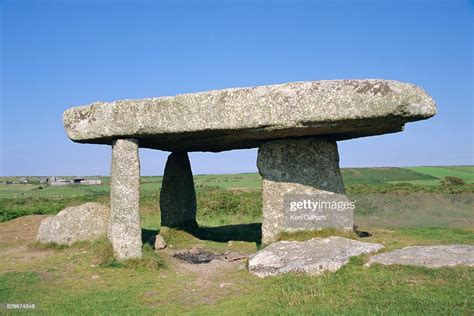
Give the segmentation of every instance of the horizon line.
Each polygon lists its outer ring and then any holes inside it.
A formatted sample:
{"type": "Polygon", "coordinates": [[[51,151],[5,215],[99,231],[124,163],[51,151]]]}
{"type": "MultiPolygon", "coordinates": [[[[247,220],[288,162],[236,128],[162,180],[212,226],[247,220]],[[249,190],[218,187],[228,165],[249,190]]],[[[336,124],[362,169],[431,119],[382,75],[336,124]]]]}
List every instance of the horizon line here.
{"type": "MultiPolygon", "coordinates": [[[[340,169],[364,169],[369,168],[373,169],[380,168],[403,168],[426,167],[474,167],[474,164],[461,164],[459,165],[426,165],[404,166],[386,166],[364,167],[340,167],[340,169]]],[[[72,174],[68,175],[64,174],[56,175],[0,175],[1,178],[14,177],[48,177],[55,176],[72,177],[76,176],[97,177],[110,177],[110,174],[105,175],[103,174],[90,175],[78,174],[72,174]]],[[[193,176],[214,175],[229,175],[252,174],[258,174],[258,171],[254,171],[250,172],[226,173],[199,173],[193,174],[193,176]]],[[[154,175],[148,174],[139,176],[144,177],[163,176],[163,174],[156,174],[154,175]]]]}

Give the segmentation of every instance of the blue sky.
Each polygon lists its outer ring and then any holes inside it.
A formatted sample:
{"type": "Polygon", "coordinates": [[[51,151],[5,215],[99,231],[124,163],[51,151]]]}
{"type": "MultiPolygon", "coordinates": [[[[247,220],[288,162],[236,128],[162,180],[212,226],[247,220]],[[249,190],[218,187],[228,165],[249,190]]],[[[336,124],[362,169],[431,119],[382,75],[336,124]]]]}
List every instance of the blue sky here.
{"type": "MultiPolygon", "coordinates": [[[[430,120],[408,124],[402,133],[339,142],[341,166],[403,166],[473,164],[473,18],[474,6],[472,2],[452,1],[177,1],[173,2],[145,1],[0,1],[1,17],[1,50],[0,175],[86,175],[109,174],[111,153],[108,146],[75,144],[67,138],[62,123],[62,112],[71,106],[127,98],[153,97],[239,86],[249,86],[307,80],[358,78],[384,78],[414,83],[424,88],[438,103],[438,115],[430,120]]],[[[216,153],[192,153],[191,158],[194,173],[227,173],[255,171],[256,149],[216,153]]],[[[167,153],[141,149],[142,175],[162,174],[167,153]]]]}

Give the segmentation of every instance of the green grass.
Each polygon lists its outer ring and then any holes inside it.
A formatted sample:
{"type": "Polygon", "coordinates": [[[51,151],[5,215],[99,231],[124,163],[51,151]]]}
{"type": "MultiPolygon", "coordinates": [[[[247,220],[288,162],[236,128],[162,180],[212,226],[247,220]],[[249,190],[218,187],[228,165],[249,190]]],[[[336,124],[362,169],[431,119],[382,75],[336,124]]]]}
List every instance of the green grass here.
{"type": "Polygon", "coordinates": [[[227,189],[256,189],[260,188],[261,184],[261,176],[257,173],[245,173],[241,174],[234,174],[229,175],[225,174],[219,175],[195,175],[195,184],[196,188],[209,187],[217,187],[227,189]]]}
{"type": "MultiPolygon", "coordinates": [[[[201,224],[209,226],[255,222],[260,220],[261,212],[260,176],[255,174],[218,175],[196,175],[195,179],[198,203],[198,219],[201,224]],[[225,217],[215,216],[223,212],[225,217]]],[[[103,177],[103,186],[83,186],[77,185],[62,187],[41,186],[36,184],[26,185],[19,184],[7,185],[0,185],[0,222],[31,214],[55,214],[66,207],[92,201],[108,204],[110,177],[103,177]]],[[[422,193],[440,193],[447,194],[465,192],[474,193],[474,184],[455,186],[441,185],[440,179],[411,170],[403,168],[351,168],[342,170],[347,192],[350,196],[422,193]]],[[[436,204],[431,211],[424,207],[418,212],[416,220],[409,216],[388,210],[375,214],[370,208],[370,204],[361,204],[355,215],[364,217],[362,223],[367,219],[373,224],[379,224],[383,227],[387,226],[384,220],[399,226],[411,222],[416,225],[422,224],[430,226],[444,225],[449,222],[455,227],[471,224],[470,220],[462,225],[462,218],[466,215],[465,206],[458,209],[449,208],[449,212],[445,211],[442,217],[438,215],[444,212],[436,204]],[[374,221],[375,216],[384,215],[381,220],[374,221]]],[[[142,177],[140,201],[142,214],[152,214],[152,217],[141,217],[147,228],[156,230],[159,226],[159,194],[162,176],[142,177]]],[[[444,176],[451,171],[466,174],[465,178],[471,176],[473,167],[462,166],[460,167],[415,167],[416,170],[435,170],[439,176],[444,176]]],[[[439,205],[445,206],[450,198],[446,197],[439,205]]],[[[419,201],[416,207],[423,206],[419,201]]]]}
{"type": "Polygon", "coordinates": [[[291,240],[302,241],[307,240],[313,238],[323,238],[331,236],[338,236],[346,238],[357,239],[358,237],[356,233],[352,231],[344,231],[333,229],[324,229],[320,230],[307,231],[293,232],[284,232],[279,234],[277,240],[291,240]]]}
{"type": "Polygon", "coordinates": [[[64,198],[84,196],[103,194],[108,194],[109,190],[109,187],[105,185],[95,186],[88,186],[74,185],[59,187],[29,184],[14,184],[6,185],[0,184],[0,199],[5,198],[64,198]]]}
{"type": "MultiPolygon", "coordinates": [[[[352,260],[349,265],[334,274],[329,274],[318,277],[309,277],[293,275],[264,280],[250,279],[241,273],[241,280],[251,283],[242,287],[242,293],[233,297],[226,297],[213,304],[176,304],[184,299],[171,291],[169,281],[160,279],[160,286],[146,281],[136,275],[121,278],[129,282],[127,286],[123,280],[117,280],[105,288],[92,282],[88,285],[81,284],[80,289],[76,290],[57,287],[58,281],[45,284],[38,273],[8,273],[0,278],[6,296],[0,292],[0,297],[9,301],[22,297],[27,297],[38,305],[39,310],[51,314],[112,314],[151,313],[166,314],[189,313],[198,315],[219,314],[259,315],[306,314],[336,315],[345,314],[357,315],[378,314],[402,314],[425,315],[469,314],[473,312],[472,294],[473,272],[464,268],[443,269],[432,271],[419,268],[373,267],[368,271],[356,260],[352,260]]],[[[177,278],[174,284],[184,283],[181,279],[177,278]]],[[[145,277],[157,277],[148,272],[145,277]]],[[[110,276],[105,275],[106,282],[110,280],[110,276]]],[[[228,278],[233,280],[237,277],[233,275],[228,278]]],[[[179,289],[186,291],[182,284],[179,289]]]]}
{"type": "Polygon", "coordinates": [[[466,172],[473,174],[474,174],[474,166],[447,166],[443,167],[446,168],[454,170],[458,170],[466,172]]]}
{"type": "Polygon", "coordinates": [[[438,243],[455,244],[467,244],[474,245],[474,234],[472,230],[435,227],[429,227],[425,228],[401,228],[397,231],[403,235],[417,238],[426,242],[433,241],[438,243]]]}
{"type": "MultiPolygon", "coordinates": [[[[421,167],[398,168],[394,167],[380,168],[342,168],[342,174],[346,186],[367,185],[374,186],[395,183],[407,183],[425,185],[439,185],[441,179],[447,176],[459,177],[469,183],[474,183],[474,166],[469,166],[421,167]]],[[[103,184],[98,186],[88,186],[76,185],[61,187],[50,187],[46,185],[39,185],[39,177],[32,177],[34,184],[13,184],[5,185],[0,183],[0,199],[7,198],[65,198],[109,194],[110,177],[101,177],[103,184]]],[[[198,191],[211,187],[226,189],[258,190],[261,186],[261,176],[257,173],[245,173],[241,174],[194,175],[195,186],[198,191]]],[[[160,192],[162,176],[143,176],[141,180],[141,194],[160,192]]],[[[18,181],[20,177],[0,177],[0,181],[18,181]]]]}
{"type": "Polygon", "coordinates": [[[207,222],[210,221],[219,214],[225,214],[227,218],[231,217],[237,222],[245,222],[260,218],[262,205],[261,193],[258,191],[232,191],[217,189],[210,189],[212,190],[200,191],[197,192],[198,216],[200,219],[207,222]]]}
{"type": "MultiPolygon", "coordinates": [[[[198,315],[221,314],[238,315],[293,315],[314,314],[329,315],[352,314],[358,315],[377,314],[449,315],[454,314],[471,315],[474,311],[474,269],[464,267],[435,269],[401,266],[387,266],[375,265],[369,268],[364,266],[368,255],[352,258],[348,264],[336,272],[311,277],[297,274],[261,279],[241,269],[230,269],[224,274],[212,274],[206,283],[201,284],[199,272],[177,270],[162,255],[158,256],[148,248],[144,249],[145,258],[140,262],[118,263],[108,260],[110,248],[105,241],[94,243],[84,243],[61,249],[51,249],[47,258],[0,266],[0,303],[34,303],[41,314],[173,314],[188,313],[198,315]],[[229,286],[221,288],[221,282],[226,282],[229,286]]],[[[360,240],[385,243],[386,247],[384,251],[415,244],[438,244],[445,243],[474,244],[472,231],[432,228],[426,229],[372,230],[373,236],[360,240]]],[[[195,238],[183,232],[175,231],[165,235],[169,244],[185,246],[195,245],[195,238]]],[[[217,251],[224,251],[229,248],[228,243],[201,241],[200,246],[217,251]]],[[[320,232],[315,235],[295,236],[296,240],[326,235],[320,232]]]]}
{"type": "Polygon", "coordinates": [[[437,166],[435,167],[413,167],[405,168],[425,175],[434,177],[438,179],[443,179],[448,176],[458,177],[463,180],[467,183],[474,183],[474,166],[462,166],[458,167],[454,166],[450,166],[442,167],[437,166]]]}
{"type": "Polygon", "coordinates": [[[313,313],[316,309],[318,314],[354,314],[358,315],[377,314],[446,314],[466,311],[472,308],[469,292],[473,287],[459,280],[453,280],[460,277],[469,282],[474,276],[472,272],[465,269],[443,270],[433,272],[418,268],[378,267],[372,267],[370,272],[362,267],[359,260],[353,259],[350,264],[334,274],[329,274],[316,278],[311,278],[300,276],[285,277],[276,285],[282,289],[275,296],[274,302],[280,309],[301,314],[313,313]],[[437,284],[449,284],[449,287],[444,287],[437,284]],[[459,297],[455,297],[458,293],[459,297]]]}
{"type": "Polygon", "coordinates": [[[343,178],[346,185],[361,184],[381,184],[394,181],[403,182],[408,182],[416,180],[436,180],[436,178],[430,175],[425,175],[409,169],[404,168],[388,167],[384,168],[380,167],[381,168],[343,168],[342,171],[343,178]]]}
{"type": "Polygon", "coordinates": [[[0,222],[9,220],[26,215],[37,214],[49,214],[54,215],[66,207],[78,205],[88,202],[98,202],[107,203],[107,196],[101,195],[88,195],[86,196],[54,198],[48,198],[44,197],[38,198],[9,198],[0,199],[0,222]]]}

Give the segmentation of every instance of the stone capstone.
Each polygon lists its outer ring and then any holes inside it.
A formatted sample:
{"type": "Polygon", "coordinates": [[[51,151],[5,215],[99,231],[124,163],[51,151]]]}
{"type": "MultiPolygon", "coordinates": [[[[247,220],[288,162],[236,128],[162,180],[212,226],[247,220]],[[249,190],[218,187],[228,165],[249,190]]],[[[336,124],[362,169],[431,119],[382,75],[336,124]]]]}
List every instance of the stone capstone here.
{"type": "Polygon", "coordinates": [[[117,259],[122,260],[136,258],[140,258],[142,254],[141,230],[139,214],[140,167],[138,152],[138,141],[135,139],[119,139],[113,142],[112,149],[111,187],[110,197],[111,211],[108,232],[108,237],[112,245],[114,253],[117,259]]]}
{"type": "Polygon", "coordinates": [[[186,152],[173,152],[168,157],[165,168],[160,195],[161,226],[176,228],[192,228],[197,226],[196,219],[196,197],[190,161],[186,152]]]}
{"type": "Polygon", "coordinates": [[[109,208],[101,204],[92,202],[77,206],[69,207],[61,211],[56,215],[45,219],[42,221],[38,231],[37,240],[43,243],[56,243],[62,245],[71,245],[76,242],[83,241],[94,240],[102,236],[106,237],[109,217],[109,208]]]}
{"type": "Polygon", "coordinates": [[[292,137],[317,136],[339,140],[401,131],[406,122],[426,119],[436,114],[436,108],[433,100],[423,89],[411,84],[394,81],[373,79],[374,80],[333,80],[298,82],[256,87],[227,89],[165,97],[108,102],[97,102],[86,106],[74,107],[66,111],[63,116],[64,125],[70,139],[82,143],[111,144],[117,138],[134,138],[139,139],[141,147],[171,151],[220,151],[233,149],[257,147],[268,140],[292,137]]]}
{"type": "Polygon", "coordinates": [[[317,275],[327,271],[335,272],[348,262],[351,257],[373,252],[378,251],[384,247],[380,244],[363,242],[334,236],[322,239],[316,238],[302,242],[296,241],[280,241],[272,244],[252,255],[249,259],[248,268],[250,272],[260,277],[273,276],[292,272],[299,273],[306,273],[312,275],[317,275]]]}
{"type": "Polygon", "coordinates": [[[354,208],[350,208],[350,202],[344,193],[344,186],[339,167],[339,159],[336,141],[314,138],[300,138],[271,141],[261,146],[258,151],[257,166],[262,179],[263,218],[262,223],[262,243],[268,243],[276,240],[279,233],[284,231],[313,230],[328,228],[334,228],[348,230],[353,229],[353,214],[354,208]],[[325,203],[318,206],[307,204],[318,202],[331,203],[327,208],[325,203]],[[344,202],[347,207],[342,209],[344,202]],[[295,208],[301,204],[301,208],[295,208]]]}
{"type": "Polygon", "coordinates": [[[411,246],[396,250],[379,254],[371,257],[366,265],[369,266],[375,263],[386,265],[406,265],[421,266],[430,268],[451,267],[461,265],[473,267],[474,265],[474,246],[470,245],[438,245],[434,246],[411,246]]]}

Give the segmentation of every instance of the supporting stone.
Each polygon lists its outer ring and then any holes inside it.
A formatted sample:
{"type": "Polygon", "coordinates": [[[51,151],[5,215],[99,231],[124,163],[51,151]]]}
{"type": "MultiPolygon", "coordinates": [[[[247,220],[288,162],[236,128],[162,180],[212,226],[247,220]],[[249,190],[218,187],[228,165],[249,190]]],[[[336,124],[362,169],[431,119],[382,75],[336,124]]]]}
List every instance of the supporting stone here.
{"type": "Polygon", "coordinates": [[[259,147],[257,165],[262,178],[263,215],[262,230],[262,243],[268,243],[276,240],[279,233],[286,231],[313,230],[327,228],[352,229],[354,204],[345,196],[344,186],[339,167],[339,158],[336,141],[317,138],[295,138],[271,141],[259,147]]]}
{"type": "Polygon", "coordinates": [[[108,234],[109,239],[113,247],[114,254],[117,259],[122,260],[136,258],[141,258],[142,254],[141,227],[140,228],[139,207],[140,167],[138,149],[138,140],[134,139],[118,139],[113,142],[112,147],[111,188],[110,202],[111,206],[108,234]]]}
{"type": "Polygon", "coordinates": [[[161,226],[186,229],[191,229],[197,227],[196,218],[196,198],[192,172],[190,163],[187,152],[173,152],[168,157],[165,168],[160,196],[161,226]]]}

